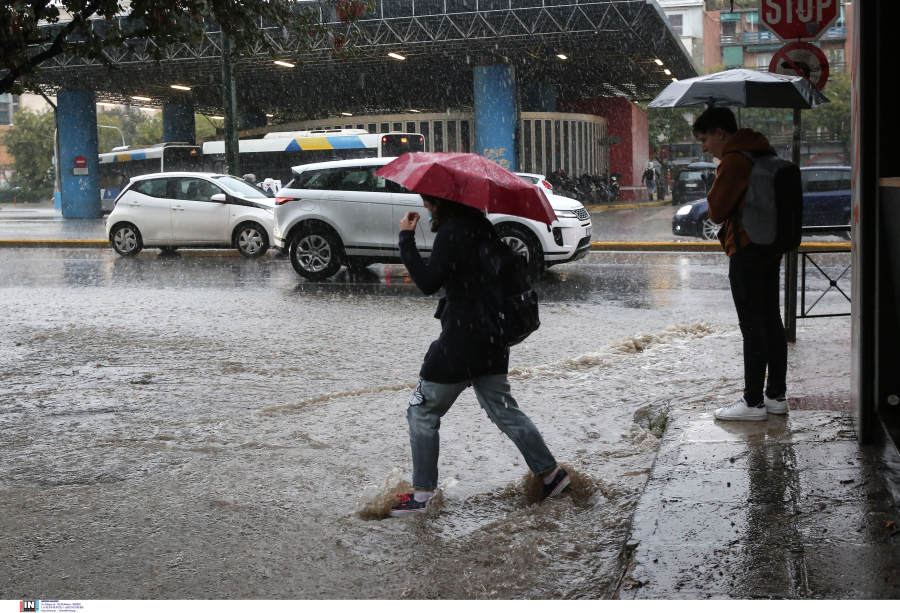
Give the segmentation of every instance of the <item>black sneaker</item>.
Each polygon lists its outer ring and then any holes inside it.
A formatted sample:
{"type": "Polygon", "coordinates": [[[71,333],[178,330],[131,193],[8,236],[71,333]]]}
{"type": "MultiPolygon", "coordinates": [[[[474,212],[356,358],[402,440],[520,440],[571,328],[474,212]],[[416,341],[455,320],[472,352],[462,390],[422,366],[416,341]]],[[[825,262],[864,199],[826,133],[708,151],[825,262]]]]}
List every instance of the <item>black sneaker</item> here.
{"type": "Polygon", "coordinates": [[[544,496],[545,498],[558,496],[570,483],[570,479],[567,472],[560,466],[552,481],[548,484],[544,484],[543,488],[544,496]]]}
{"type": "Polygon", "coordinates": [[[416,514],[421,514],[426,512],[427,502],[418,502],[411,494],[398,494],[399,503],[390,510],[390,517],[404,517],[416,514]]]}

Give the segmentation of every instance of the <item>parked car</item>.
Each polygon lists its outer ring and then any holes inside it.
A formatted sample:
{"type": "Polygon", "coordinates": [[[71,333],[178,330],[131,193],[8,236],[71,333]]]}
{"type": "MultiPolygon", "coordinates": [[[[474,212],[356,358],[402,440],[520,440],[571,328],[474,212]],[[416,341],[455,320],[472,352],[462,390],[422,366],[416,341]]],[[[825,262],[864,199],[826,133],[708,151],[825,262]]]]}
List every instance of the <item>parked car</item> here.
{"type": "MultiPolygon", "coordinates": [[[[843,166],[819,167],[801,167],[804,206],[803,213],[803,226],[822,226],[845,225],[850,223],[851,206],[850,202],[851,168],[843,166]]],[[[711,222],[708,215],[708,200],[702,199],[682,206],[674,215],[672,223],[673,235],[696,236],[710,240],[715,239],[720,226],[711,222]]],[[[836,231],[831,234],[849,238],[845,231],[836,231]]]]}
{"type": "MultiPolygon", "coordinates": [[[[396,183],[374,176],[373,172],[396,158],[377,158],[314,163],[293,168],[294,179],[276,194],[273,245],[283,253],[288,254],[297,273],[311,281],[332,277],[344,265],[353,268],[362,268],[373,263],[399,263],[398,228],[400,219],[410,210],[418,212],[423,220],[418,226],[417,244],[426,258],[433,244],[434,236],[427,222],[428,215],[421,198],[396,183]]],[[[512,215],[489,215],[504,241],[526,257],[533,272],[538,272],[548,266],[580,259],[588,254],[592,229],[590,215],[578,201],[548,194],[558,218],[551,226],[512,215]]]]}
{"type": "Polygon", "coordinates": [[[704,162],[694,162],[681,169],[676,176],[672,185],[672,204],[676,206],[682,203],[691,201],[706,197],[715,179],[716,173],[716,164],[704,162]]]}
{"type": "Polygon", "coordinates": [[[554,194],[553,187],[546,179],[546,175],[527,173],[514,173],[538,186],[543,190],[545,194],[549,196],[554,194]]]}
{"type": "Polygon", "coordinates": [[[274,199],[254,185],[236,177],[219,173],[169,172],[134,177],[116,199],[114,208],[106,223],[107,235],[115,251],[122,256],[135,256],[145,247],[157,247],[165,251],[173,251],[180,247],[234,247],[246,258],[258,258],[269,249],[274,223],[274,199]]]}

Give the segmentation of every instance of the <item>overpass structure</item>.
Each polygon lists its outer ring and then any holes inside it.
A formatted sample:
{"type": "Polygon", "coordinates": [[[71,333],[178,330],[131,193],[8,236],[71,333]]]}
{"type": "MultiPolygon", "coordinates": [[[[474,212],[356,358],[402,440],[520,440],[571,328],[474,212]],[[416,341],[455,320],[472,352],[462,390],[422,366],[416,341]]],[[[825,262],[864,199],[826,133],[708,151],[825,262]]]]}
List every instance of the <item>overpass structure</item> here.
{"type": "MultiPolygon", "coordinates": [[[[342,115],[374,115],[422,110],[475,109],[475,149],[508,150],[510,167],[515,168],[517,112],[557,112],[557,102],[616,98],[624,100],[650,99],[675,78],[696,76],[696,67],[655,0],[379,0],[376,10],[349,26],[339,23],[332,7],[314,2],[322,21],[352,38],[352,54],[344,59],[336,57],[329,42],[323,39],[307,50],[283,29],[257,24],[277,49],[276,58],[263,51],[234,61],[234,85],[242,130],[277,123],[342,115]]],[[[141,40],[132,49],[106,50],[110,70],[101,61],[65,55],[45,63],[37,81],[48,91],[58,91],[60,104],[80,108],[74,113],[89,123],[96,102],[131,103],[139,95],[142,105],[163,109],[164,141],[194,141],[193,112],[221,115],[223,106],[222,34],[217,29],[210,29],[201,41],[162,48],[162,61],[153,61],[154,42],[141,40]],[[172,89],[171,85],[190,87],[189,91],[172,89]]],[[[71,189],[63,185],[63,215],[98,216],[99,202],[66,207],[71,189]]],[[[65,176],[70,152],[62,143],[72,140],[60,135],[60,156],[65,176]]],[[[90,146],[77,152],[94,161],[90,146]]],[[[109,27],[105,20],[97,19],[94,28],[109,27]]]]}

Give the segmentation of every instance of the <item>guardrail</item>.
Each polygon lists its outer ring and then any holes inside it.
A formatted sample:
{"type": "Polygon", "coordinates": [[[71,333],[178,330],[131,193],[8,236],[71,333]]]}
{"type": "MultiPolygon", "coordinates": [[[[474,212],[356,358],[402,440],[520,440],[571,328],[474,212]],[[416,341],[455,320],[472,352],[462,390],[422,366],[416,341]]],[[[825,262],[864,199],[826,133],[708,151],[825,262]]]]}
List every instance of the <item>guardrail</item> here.
{"type": "MultiPolygon", "coordinates": [[[[778,38],[772,33],[766,30],[762,30],[755,32],[745,32],[738,34],[720,36],[720,45],[741,45],[770,44],[779,43],[778,38]]],[[[835,39],[847,37],[847,26],[831,27],[822,35],[821,39],[835,39]]]]}
{"type": "MultiPolygon", "coordinates": [[[[840,293],[848,302],[852,303],[851,298],[837,283],[850,271],[852,264],[848,263],[838,275],[832,278],[812,257],[823,254],[850,253],[851,249],[834,249],[830,250],[815,250],[787,253],[785,275],[785,330],[786,336],[790,342],[796,341],[796,319],[850,316],[851,312],[810,314],[813,308],[817,306],[824,296],[833,289],[840,293]],[[811,264],[828,282],[828,287],[821,291],[807,309],[807,263],[811,264]],[[800,297],[799,314],[797,310],[797,255],[802,255],[799,293],[800,297]]],[[[833,226],[803,226],[803,232],[848,232],[852,229],[850,225],[837,225],[833,226]]]]}

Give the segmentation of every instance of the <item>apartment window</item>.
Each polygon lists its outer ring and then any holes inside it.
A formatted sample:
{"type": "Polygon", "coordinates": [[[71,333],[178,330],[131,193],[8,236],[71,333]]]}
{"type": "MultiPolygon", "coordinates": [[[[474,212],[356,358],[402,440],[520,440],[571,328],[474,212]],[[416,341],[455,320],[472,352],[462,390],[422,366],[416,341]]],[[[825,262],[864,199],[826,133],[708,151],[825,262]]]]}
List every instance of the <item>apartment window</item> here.
{"type": "Polygon", "coordinates": [[[743,47],[739,46],[731,46],[729,47],[722,47],[723,63],[727,66],[743,66],[743,47]]]}
{"type": "Polygon", "coordinates": [[[737,21],[725,21],[723,20],[721,24],[723,37],[730,36],[736,36],[736,31],[737,21]]]}
{"type": "Polygon", "coordinates": [[[368,126],[367,131],[372,134],[376,133],[377,131],[377,125],[373,123],[369,123],[368,126]]]}
{"type": "Polygon", "coordinates": [[[406,125],[406,131],[409,133],[415,133],[415,122],[407,122],[406,125]]]}
{"type": "Polygon", "coordinates": [[[759,70],[768,70],[768,69],[773,57],[773,53],[758,53],[756,57],[756,65],[759,70]]]}
{"type": "Polygon", "coordinates": [[[683,36],[683,26],[684,14],[672,14],[667,16],[671,24],[676,35],[680,37],[683,36]]]}
{"type": "Polygon", "coordinates": [[[543,151],[542,124],[541,120],[535,120],[534,125],[534,137],[535,159],[535,171],[539,174],[544,171],[543,160],[543,151]]]}
{"type": "Polygon", "coordinates": [[[390,124],[388,123],[381,123],[380,126],[380,132],[382,133],[386,133],[390,132],[390,124]]]}
{"type": "Polygon", "coordinates": [[[829,65],[833,66],[840,65],[844,64],[844,48],[835,48],[833,49],[827,49],[827,54],[829,65]]]}
{"type": "Polygon", "coordinates": [[[393,125],[393,131],[396,132],[402,132],[403,128],[402,126],[402,122],[394,122],[393,125]]]}

